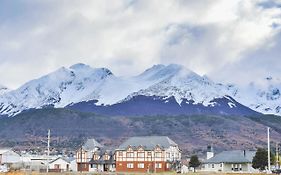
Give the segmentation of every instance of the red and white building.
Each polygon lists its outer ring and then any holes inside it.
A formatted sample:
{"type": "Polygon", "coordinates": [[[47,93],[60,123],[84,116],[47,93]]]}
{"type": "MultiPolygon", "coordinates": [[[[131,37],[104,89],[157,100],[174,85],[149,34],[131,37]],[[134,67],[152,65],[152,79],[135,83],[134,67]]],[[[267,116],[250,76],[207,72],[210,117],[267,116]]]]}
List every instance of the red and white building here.
{"type": "Polygon", "coordinates": [[[143,137],[132,137],[119,146],[115,153],[116,163],[116,171],[119,172],[161,172],[173,170],[178,170],[180,167],[181,151],[176,143],[168,137],[164,136],[145,136],[143,137]]]}

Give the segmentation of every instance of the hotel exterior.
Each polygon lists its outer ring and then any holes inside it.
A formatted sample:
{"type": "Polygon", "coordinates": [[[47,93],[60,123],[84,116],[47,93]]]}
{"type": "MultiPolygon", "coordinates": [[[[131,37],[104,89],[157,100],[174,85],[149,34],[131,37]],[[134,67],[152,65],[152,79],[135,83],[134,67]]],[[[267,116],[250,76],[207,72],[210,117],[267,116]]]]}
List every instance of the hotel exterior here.
{"type": "Polygon", "coordinates": [[[119,172],[163,172],[173,170],[178,170],[180,166],[181,152],[177,144],[168,137],[164,136],[146,136],[144,137],[132,137],[119,146],[115,153],[116,159],[116,171],[119,172]]]}

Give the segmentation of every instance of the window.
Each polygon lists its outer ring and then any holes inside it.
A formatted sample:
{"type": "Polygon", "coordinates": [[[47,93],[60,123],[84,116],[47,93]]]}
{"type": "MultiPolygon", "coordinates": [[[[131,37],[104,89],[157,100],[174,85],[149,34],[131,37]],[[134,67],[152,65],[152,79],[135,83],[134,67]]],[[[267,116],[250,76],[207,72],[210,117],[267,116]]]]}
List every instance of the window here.
{"type": "Polygon", "coordinates": [[[162,163],[156,163],[156,168],[162,168],[162,163]]]}
{"type": "Polygon", "coordinates": [[[131,168],[129,169],[133,168],[134,168],[134,167],[133,163],[127,163],[127,168],[131,168]]]}
{"type": "Polygon", "coordinates": [[[212,168],[214,168],[214,164],[212,164],[212,168]]]}
{"type": "Polygon", "coordinates": [[[151,152],[148,152],[147,154],[150,158],[152,156],[151,152]]]}
{"type": "Polygon", "coordinates": [[[134,157],[134,153],[132,152],[128,152],[127,155],[128,158],[133,158],[134,157]]]}
{"type": "Polygon", "coordinates": [[[167,152],[166,155],[167,158],[170,158],[170,153],[167,152]]]}
{"type": "Polygon", "coordinates": [[[54,169],[60,169],[60,165],[59,164],[55,164],[54,167],[54,169]]]}
{"type": "Polygon", "coordinates": [[[168,162],[166,165],[167,170],[168,169],[170,168],[170,164],[168,162]]]}
{"type": "Polygon", "coordinates": [[[97,165],[95,164],[91,164],[91,168],[97,168],[97,165]]]}
{"type": "Polygon", "coordinates": [[[93,158],[94,160],[98,160],[99,158],[100,157],[96,154],[94,154],[93,158]]]}
{"type": "Polygon", "coordinates": [[[142,152],[140,153],[138,153],[138,157],[143,158],[144,158],[144,153],[142,152]]]}
{"type": "Polygon", "coordinates": [[[144,163],[138,163],[138,168],[144,168],[144,163]]]}
{"type": "Polygon", "coordinates": [[[109,156],[108,155],[104,155],[104,160],[109,160],[109,156]]]}
{"type": "Polygon", "coordinates": [[[120,158],[121,157],[123,156],[123,152],[121,150],[119,153],[120,158]]]}
{"type": "Polygon", "coordinates": [[[162,154],[161,152],[156,152],[155,155],[155,157],[160,158],[161,158],[162,154]]]}

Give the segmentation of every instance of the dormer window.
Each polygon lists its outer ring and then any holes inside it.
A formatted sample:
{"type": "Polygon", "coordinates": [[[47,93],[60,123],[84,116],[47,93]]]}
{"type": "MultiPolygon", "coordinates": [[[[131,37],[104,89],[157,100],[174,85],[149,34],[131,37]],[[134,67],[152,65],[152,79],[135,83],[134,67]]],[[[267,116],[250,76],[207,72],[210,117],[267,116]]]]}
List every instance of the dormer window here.
{"type": "Polygon", "coordinates": [[[109,156],[108,155],[104,155],[104,160],[109,160],[109,156]]]}
{"type": "Polygon", "coordinates": [[[94,154],[93,158],[94,160],[98,160],[99,159],[99,155],[95,154],[94,154]]]}

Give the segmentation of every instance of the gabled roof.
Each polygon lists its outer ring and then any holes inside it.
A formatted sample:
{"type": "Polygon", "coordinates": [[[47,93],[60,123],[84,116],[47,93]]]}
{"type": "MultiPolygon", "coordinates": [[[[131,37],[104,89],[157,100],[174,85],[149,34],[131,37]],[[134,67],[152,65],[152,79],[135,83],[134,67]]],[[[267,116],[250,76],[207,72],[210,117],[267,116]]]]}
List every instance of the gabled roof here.
{"type": "Polygon", "coordinates": [[[146,150],[152,150],[157,146],[158,146],[163,149],[168,148],[171,146],[177,146],[177,144],[167,136],[144,136],[140,137],[132,137],[128,139],[128,140],[121,144],[117,150],[126,150],[129,146],[135,149],[139,148],[139,146],[141,146],[146,150]]]}
{"type": "Polygon", "coordinates": [[[72,158],[63,157],[60,157],[56,158],[56,159],[49,162],[50,163],[52,163],[60,159],[64,160],[65,162],[69,163],[74,159],[72,158]]]}
{"type": "Polygon", "coordinates": [[[96,151],[93,153],[99,156],[99,159],[98,160],[94,160],[93,157],[90,161],[90,163],[99,164],[111,164],[115,163],[114,156],[114,152],[110,150],[105,149],[101,149],[103,150],[96,151]],[[105,155],[106,153],[109,157],[109,160],[105,160],[103,156],[105,155]]]}
{"type": "Polygon", "coordinates": [[[104,146],[102,145],[94,139],[89,139],[83,144],[82,148],[85,150],[94,150],[96,148],[101,148],[104,146]]]}
{"type": "Polygon", "coordinates": [[[5,152],[11,151],[11,149],[5,148],[1,149],[0,150],[0,154],[7,153],[5,152]]]}
{"type": "Polygon", "coordinates": [[[245,151],[245,152],[242,150],[234,150],[232,151],[224,151],[207,160],[204,161],[204,163],[251,163],[255,155],[255,151],[245,151]]]}

